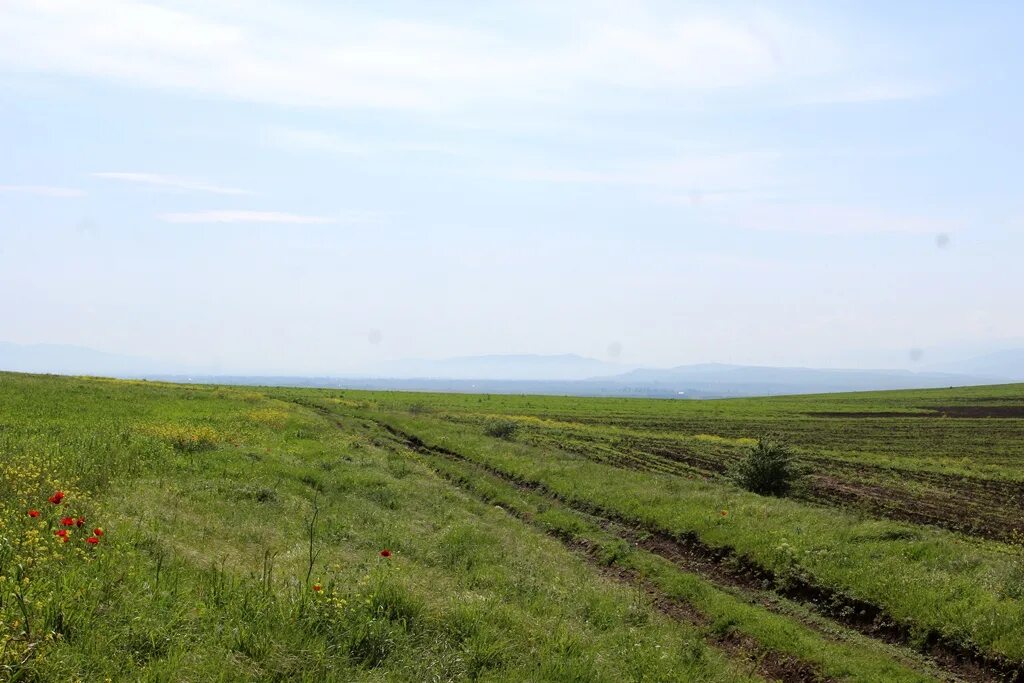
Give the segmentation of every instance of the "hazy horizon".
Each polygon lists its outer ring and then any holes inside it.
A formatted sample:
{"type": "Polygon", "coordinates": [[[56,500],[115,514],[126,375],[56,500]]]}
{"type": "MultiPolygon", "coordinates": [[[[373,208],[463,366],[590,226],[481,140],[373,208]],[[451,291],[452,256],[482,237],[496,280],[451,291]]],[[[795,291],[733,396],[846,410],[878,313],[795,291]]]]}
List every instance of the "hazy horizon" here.
{"type": "Polygon", "coordinates": [[[390,3],[344,8],[327,2],[279,3],[113,0],[86,3],[11,0],[0,5],[0,140],[7,157],[0,173],[0,341],[65,344],[235,373],[340,374],[404,359],[519,353],[572,354],[633,366],[663,367],[710,362],[777,366],[918,368],[1024,345],[1024,282],[1017,263],[1024,248],[1019,78],[1024,59],[1017,35],[1024,6],[909,3],[810,4],[806,3],[390,3]]]}
{"type": "Polygon", "coordinates": [[[80,374],[121,377],[264,377],[382,379],[406,379],[427,378],[469,380],[573,381],[625,376],[633,371],[670,371],[674,369],[721,368],[783,370],[911,372],[924,376],[954,375],[965,380],[1024,381],[1024,342],[1016,346],[1008,344],[984,350],[965,348],[938,349],[933,353],[918,349],[908,356],[899,351],[864,354],[865,362],[858,364],[784,365],[727,363],[714,360],[658,365],[626,362],[619,358],[602,359],[574,354],[485,354],[436,358],[400,358],[348,370],[292,371],[270,367],[241,368],[217,365],[191,365],[143,355],[112,353],[104,350],[65,344],[18,344],[0,339],[0,371],[65,374],[80,374]]]}

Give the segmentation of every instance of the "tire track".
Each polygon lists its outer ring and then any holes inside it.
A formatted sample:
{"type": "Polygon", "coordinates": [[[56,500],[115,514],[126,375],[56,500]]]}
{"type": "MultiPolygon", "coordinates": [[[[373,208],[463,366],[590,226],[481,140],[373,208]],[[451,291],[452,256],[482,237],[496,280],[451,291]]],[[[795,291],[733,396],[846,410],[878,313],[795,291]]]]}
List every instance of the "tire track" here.
{"type": "Polygon", "coordinates": [[[1013,683],[1024,681],[1024,662],[1015,662],[985,653],[975,646],[956,642],[933,629],[915,638],[910,625],[899,623],[880,606],[849,596],[829,587],[816,585],[800,575],[782,577],[728,547],[717,547],[706,544],[695,534],[672,535],[588,502],[570,499],[550,489],[542,483],[523,479],[504,471],[468,458],[446,448],[428,445],[416,436],[397,429],[384,421],[374,421],[407,447],[422,454],[452,458],[475,466],[523,490],[535,491],[579,512],[598,518],[610,530],[621,529],[623,539],[670,561],[685,571],[699,574],[713,583],[749,590],[768,590],[869,637],[917,651],[933,659],[940,668],[953,676],[969,681],[998,681],[1013,683]]]}
{"type": "MultiPolygon", "coordinates": [[[[600,547],[536,522],[530,513],[506,505],[500,507],[509,514],[554,538],[583,558],[602,575],[617,581],[640,588],[657,609],[675,620],[705,629],[713,625],[707,615],[683,601],[671,598],[635,571],[603,560],[600,547]]],[[[733,659],[751,665],[749,674],[756,674],[769,681],[780,681],[784,683],[836,683],[836,679],[824,675],[816,665],[789,654],[768,648],[751,636],[730,629],[722,633],[706,633],[705,638],[712,646],[723,651],[733,659]]],[[[486,497],[478,493],[468,481],[430,464],[428,459],[427,465],[436,474],[476,499],[490,503],[486,497]]],[[[394,432],[385,423],[377,423],[399,439],[402,446],[427,457],[439,455],[429,448],[417,447],[400,433],[394,432]]],[[[469,466],[479,466],[469,461],[446,454],[448,458],[469,466]]]]}
{"type": "MultiPolygon", "coordinates": [[[[801,455],[799,460],[814,468],[808,474],[806,487],[793,493],[794,497],[811,503],[856,510],[875,517],[937,527],[973,536],[1017,544],[1024,538],[1024,483],[909,470],[866,463],[853,463],[824,456],[801,455]],[[875,481],[866,480],[864,475],[871,475],[875,481]]],[[[526,436],[530,442],[575,453],[586,458],[622,468],[681,476],[724,477],[738,456],[730,453],[705,454],[665,438],[645,437],[622,437],[608,442],[597,436],[573,433],[574,439],[590,446],[575,443],[568,446],[554,442],[547,433],[540,431],[526,436]]]]}
{"type": "MultiPolygon", "coordinates": [[[[823,675],[816,665],[794,656],[765,647],[753,637],[729,629],[722,633],[705,635],[705,640],[728,655],[732,660],[750,665],[749,675],[756,674],[768,681],[780,681],[784,683],[837,683],[835,679],[823,675]]],[[[537,523],[528,512],[513,508],[501,507],[508,513],[561,542],[568,548],[585,559],[593,568],[606,577],[641,589],[658,610],[677,621],[706,629],[712,625],[709,618],[691,605],[669,597],[633,570],[603,561],[599,555],[600,549],[588,542],[537,523]]],[[[441,456],[467,466],[476,467],[508,483],[508,479],[451,451],[429,447],[414,435],[405,433],[384,422],[370,418],[371,423],[383,429],[402,447],[413,451],[425,457],[425,463],[436,474],[478,500],[484,499],[469,482],[431,464],[429,456],[441,456]]],[[[319,414],[339,429],[343,427],[340,417],[328,409],[313,402],[295,398],[294,402],[319,414]]]]}

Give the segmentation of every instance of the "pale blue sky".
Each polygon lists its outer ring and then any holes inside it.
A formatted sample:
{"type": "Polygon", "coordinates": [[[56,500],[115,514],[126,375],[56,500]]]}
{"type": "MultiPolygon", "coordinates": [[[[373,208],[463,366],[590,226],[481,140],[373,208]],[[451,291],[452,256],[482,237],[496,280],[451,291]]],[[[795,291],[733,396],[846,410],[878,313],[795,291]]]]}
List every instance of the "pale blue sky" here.
{"type": "Polygon", "coordinates": [[[0,340],[75,344],[240,372],[352,372],[392,359],[494,353],[577,353],[608,359],[610,345],[620,344],[622,362],[657,365],[712,361],[845,366],[898,362],[904,350],[995,345],[1024,336],[1024,223],[1022,103],[1024,5],[1016,2],[702,2],[389,2],[371,3],[210,1],[2,0],[0,12],[0,340]]]}

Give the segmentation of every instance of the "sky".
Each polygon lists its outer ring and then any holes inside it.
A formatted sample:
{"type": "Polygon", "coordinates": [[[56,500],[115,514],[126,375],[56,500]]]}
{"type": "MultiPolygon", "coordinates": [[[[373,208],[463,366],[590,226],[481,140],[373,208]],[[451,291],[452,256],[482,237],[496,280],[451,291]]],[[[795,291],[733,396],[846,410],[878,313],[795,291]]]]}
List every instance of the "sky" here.
{"type": "Polygon", "coordinates": [[[923,363],[951,348],[991,349],[1024,338],[1024,170],[1022,2],[901,2],[375,2],[196,0],[0,0],[0,341],[78,345],[234,373],[346,373],[401,359],[501,353],[573,353],[630,364],[660,366],[707,362],[856,367],[923,363]]]}

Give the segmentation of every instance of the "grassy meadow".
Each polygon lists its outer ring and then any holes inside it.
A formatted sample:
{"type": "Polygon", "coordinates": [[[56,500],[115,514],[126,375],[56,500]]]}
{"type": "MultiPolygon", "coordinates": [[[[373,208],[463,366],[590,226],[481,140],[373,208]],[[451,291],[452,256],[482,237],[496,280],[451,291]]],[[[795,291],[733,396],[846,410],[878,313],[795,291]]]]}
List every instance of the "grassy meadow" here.
{"type": "Polygon", "coordinates": [[[0,373],[0,680],[33,681],[462,681],[1024,681],[1024,385],[698,402],[657,400],[405,393],[188,385],[0,373]],[[767,434],[790,444],[802,477],[785,497],[761,496],[738,487],[730,475],[758,438],[767,434]]]}

